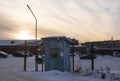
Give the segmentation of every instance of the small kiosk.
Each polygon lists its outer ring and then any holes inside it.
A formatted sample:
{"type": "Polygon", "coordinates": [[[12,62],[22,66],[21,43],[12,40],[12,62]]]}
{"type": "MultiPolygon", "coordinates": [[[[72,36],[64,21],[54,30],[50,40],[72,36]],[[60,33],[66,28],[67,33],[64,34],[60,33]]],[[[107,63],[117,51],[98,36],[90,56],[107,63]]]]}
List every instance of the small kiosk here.
{"type": "Polygon", "coordinates": [[[66,71],[70,71],[70,44],[72,44],[72,41],[69,39],[63,36],[59,37],[50,37],[42,38],[43,42],[44,42],[45,50],[45,71],[53,70],[66,71]]]}

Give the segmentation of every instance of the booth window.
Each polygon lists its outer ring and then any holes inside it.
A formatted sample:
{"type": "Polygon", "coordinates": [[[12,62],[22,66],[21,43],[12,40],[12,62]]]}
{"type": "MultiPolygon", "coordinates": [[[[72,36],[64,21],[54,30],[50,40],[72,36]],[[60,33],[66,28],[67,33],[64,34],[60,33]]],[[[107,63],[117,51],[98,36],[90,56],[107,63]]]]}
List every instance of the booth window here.
{"type": "Polygon", "coordinates": [[[52,51],[51,54],[52,59],[53,58],[57,58],[58,54],[56,51],[52,51]]]}

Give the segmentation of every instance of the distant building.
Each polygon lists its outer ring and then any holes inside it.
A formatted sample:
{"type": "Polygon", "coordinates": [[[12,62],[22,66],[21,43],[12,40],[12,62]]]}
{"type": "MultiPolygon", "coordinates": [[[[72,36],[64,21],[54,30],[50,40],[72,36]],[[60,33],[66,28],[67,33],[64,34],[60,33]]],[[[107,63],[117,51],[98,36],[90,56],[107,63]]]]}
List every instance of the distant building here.
{"type": "MultiPolygon", "coordinates": [[[[107,41],[103,41],[93,42],[94,46],[94,52],[100,54],[107,54],[112,55],[114,53],[120,53],[120,40],[109,40],[107,41]]],[[[87,43],[83,43],[82,46],[86,46],[86,48],[90,48],[91,42],[85,42],[87,43]]]]}
{"type": "MultiPolygon", "coordinates": [[[[24,45],[25,45],[24,41],[25,42],[24,40],[0,40],[0,51],[4,51],[10,54],[11,54],[17,51],[24,50],[25,49],[24,45]]],[[[36,53],[36,49],[39,48],[35,45],[35,41],[33,40],[27,40],[27,50],[33,53],[36,53]]],[[[41,41],[39,39],[38,42],[38,47],[41,41]]]]}

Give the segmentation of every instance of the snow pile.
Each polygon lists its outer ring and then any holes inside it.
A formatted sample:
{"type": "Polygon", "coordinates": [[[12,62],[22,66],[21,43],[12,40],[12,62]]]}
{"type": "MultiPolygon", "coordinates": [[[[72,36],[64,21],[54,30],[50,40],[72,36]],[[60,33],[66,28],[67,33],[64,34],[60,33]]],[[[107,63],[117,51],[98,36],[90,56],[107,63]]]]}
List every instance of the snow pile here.
{"type": "Polygon", "coordinates": [[[70,72],[62,72],[55,70],[51,71],[43,72],[24,72],[24,74],[29,74],[31,76],[42,78],[43,80],[52,81],[103,81],[100,79],[98,79],[90,77],[84,77],[77,74],[74,74],[70,72]]]}

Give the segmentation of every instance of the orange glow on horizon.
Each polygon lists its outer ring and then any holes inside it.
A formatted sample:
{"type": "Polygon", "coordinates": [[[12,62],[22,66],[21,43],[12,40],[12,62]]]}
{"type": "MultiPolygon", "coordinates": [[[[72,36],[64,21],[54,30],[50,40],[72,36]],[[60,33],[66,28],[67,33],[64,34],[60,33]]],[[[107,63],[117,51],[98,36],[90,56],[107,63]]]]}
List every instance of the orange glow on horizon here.
{"type": "Polygon", "coordinates": [[[19,32],[21,33],[16,34],[16,38],[18,39],[25,40],[29,39],[33,39],[33,35],[32,37],[28,32],[24,31],[19,32]]]}

